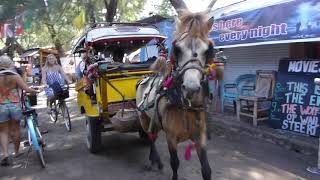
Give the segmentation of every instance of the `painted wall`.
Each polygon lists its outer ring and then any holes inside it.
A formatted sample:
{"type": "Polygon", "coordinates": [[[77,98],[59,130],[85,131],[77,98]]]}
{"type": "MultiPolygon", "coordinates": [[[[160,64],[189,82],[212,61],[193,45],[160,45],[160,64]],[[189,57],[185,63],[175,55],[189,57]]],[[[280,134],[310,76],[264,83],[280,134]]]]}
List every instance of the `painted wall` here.
{"type": "MultiPolygon", "coordinates": [[[[166,36],[167,38],[165,42],[165,46],[169,49],[169,53],[170,52],[172,45],[173,37],[173,33],[175,29],[175,24],[174,26],[173,20],[166,20],[153,24],[157,27],[161,34],[166,36]]],[[[142,62],[146,61],[149,58],[155,55],[158,56],[158,54],[156,46],[152,46],[152,47],[145,48],[141,48],[141,51],[140,58],[142,62]]]]}

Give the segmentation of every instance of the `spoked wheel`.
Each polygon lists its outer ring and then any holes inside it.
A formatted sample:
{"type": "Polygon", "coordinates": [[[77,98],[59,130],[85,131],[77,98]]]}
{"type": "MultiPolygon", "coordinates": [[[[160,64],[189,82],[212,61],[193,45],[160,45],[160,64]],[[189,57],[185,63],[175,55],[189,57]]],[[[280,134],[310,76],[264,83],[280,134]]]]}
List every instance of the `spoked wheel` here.
{"type": "Polygon", "coordinates": [[[52,122],[56,123],[58,119],[58,114],[59,114],[57,106],[57,104],[55,103],[52,105],[53,107],[49,115],[50,115],[50,118],[52,122]]]}
{"type": "Polygon", "coordinates": [[[36,151],[38,159],[39,159],[41,167],[44,168],[46,167],[46,165],[43,154],[43,147],[40,147],[39,150],[36,151]]]}
{"type": "Polygon", "coordinates": [[[38,145],[39,143],[39,148],[40,149],[36,150],[37,156],[40,162],[42,168],[45,168],[46,164],[46,163],[44,159],[44,154],[43,156],[45,144],[40,132],[39,128],[36,125],[37,141],[38,145]]]}
{"type": "Polygon", "coordinates": [[[66,104],[66,102],[62,102],[62,104],[60,106],[60,111],[66,127],[69,132],[71,131],[71,122],[69,113],[68,108],[66,104]]]}
{"type": "Polygon", "coordinates": [[[28,128],[29,142],[30,146],[32,143],[34,150],[35,150],[39,161],[42,168],[45,168],[46,165],[43,154],[43,142],[40,143],[40,142],[42,139],[40,132],[36,125],[34,124],[33,120],[29,119],[27,123],[28,123],[28,128]]]}

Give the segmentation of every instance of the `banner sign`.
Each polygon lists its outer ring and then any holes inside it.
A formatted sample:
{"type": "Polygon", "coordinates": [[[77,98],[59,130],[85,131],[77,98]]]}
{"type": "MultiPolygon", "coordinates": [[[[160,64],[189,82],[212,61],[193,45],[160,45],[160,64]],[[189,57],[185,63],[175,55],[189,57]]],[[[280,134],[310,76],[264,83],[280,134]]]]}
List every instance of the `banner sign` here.
{"type": "Polygon", "coordinates": [[[212,27],[209,37],[215,41],[215,45],[219,48],[255,45],[262,44],[267,44],[284,43],[297,42],[320,41],[320,0],[294,0],[291,1],[266,7],[233,15],[216,19],[212,27]]]}
{"type": "Polygon", "coordinates": [[[272,104],[270,119],[270,123],[272,127],[304,134],[311,136],[315,136],[319,137],[320,131],[320,124],[319,120],[320,114],[320,85],[314,84],[314,79],[320,77],[320,60],[284,59],[280,61],[274,97],[272,104]]]}

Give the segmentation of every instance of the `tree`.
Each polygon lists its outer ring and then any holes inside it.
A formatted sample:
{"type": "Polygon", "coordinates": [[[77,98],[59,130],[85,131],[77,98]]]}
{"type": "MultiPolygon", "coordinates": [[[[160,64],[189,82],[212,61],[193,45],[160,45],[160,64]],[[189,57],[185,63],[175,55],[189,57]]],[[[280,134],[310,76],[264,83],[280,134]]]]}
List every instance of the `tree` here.
{"type": "MultiPolygon", "coordinates": [[[[25,33],[17,40],[26,47],[55,46],[58,51],[60,56],[64,56],[64,49],[70,49],[72,39],[82,33],[72,26],[72,23],[75,17],[77,17],[80,11],[85,11],[86,19],[86,23],[91,24],[102,21],[117,22],[129,22],[138,20],[138,15],[143,9],[146,0],[72,0],[74,1],[56,0],[52,1],[46,0],[2,0],[0,8],[0,19],[14,19],[15,15],[13,10],[19,5],[23,4],[23,14],[31,18],[31,28],[25,31],[25,33]]],[[[7,45],[11,43],[10,39],[7,38],[7,45]]],[[[6,51],[11,48],[6,47],[6,51]]]]}
{"type": "Polygon", "coordinates": [[[170,2],[174,8],[177,12],[179,15],[179,11],[183,9],[188,9],[184,1],[182,0],[170,0],[170,2]]]}
{"type": "Polygon", "coordinates": [[[0,6],[0,23],[4,23],[9,24],[10,30],[11,28],[12,36],[10,37],[6,37],[5,46],[4,48],[0,50],[0,55],[1,55],[7,52],[8,56],[13,57],[14,55],[14,51],[17,49],[18,53],[22,53],[24,50],[22,46],[17,42],[15,35],[16,17],[22,17],[24,12],[24,9],[33,9],[35,5],[34,1],[30,0],[2,0],[0,6]]]}
{"type": "Polygon", "coordinates": [[[208,6],[207,9],[210,11],[214,5],[217,1],[218,0],[212,0],[208,6]]]}
{"type": "MultiPolygon", "coordinates": [[[[40,36],[42,42],[46,42],[46,45],[52,44],[50,42],[55,45],[58,50],[60,55],[63,55],[63,49],[60,36],[60,32],[65,29],[63,24],[67,24],[65,18],[61,15],[65,15],[64,11],[68,9],[70,13],[73,9],[67,7],[65,2],[61,0],[57,0],[50,4],[49,3],[50,7],[46,6],[47,0],[4,0],[1,4],[1,9],[4,9],[0,15],[0,22],[11,22],[13,28],[15,25],[15,21],[16,17],[20,16],[26,19],[30,19],[34,22],[32,24],[34,27],[30,30],[26,30],[23,36],[19,38],[19,41],[23,43],[30,43],[30,40],[34,41],[34,39],[38,40],[40,36]],[[63,2],[64,4],[60,3],[63,2]],[[35,34],[35,36],[32,35],[35,34]]],[[[5,46],[6,51],[0,51],[3,52],[7,52],[11,56],[13,56],[13,49],[20,50],[22,46],[17,42],[14,36],[11,38],[6,38],[6,48],[5,46]]],[[[34,46],[39,46],[39,44],[45,44],[43,43],[39,43],[34,46]]]]}
{"type": "Polygon", "coordinates": [[[104,0],[105,4],[106,13],[105,17],[105,21],[110,22],[116,21],[117,22],[130,22],[138,20],[138,15],[143,9],[144,3],[145,5],[146,0],[104,0]]]}
{"type": "MultiPolygon", "coordinates": [[[[182,9],[188,9],[184,1],[182,0],[169,0],[171,4],[174,8],[178,14],[179,14],[182,9]]],[[[211,9],[217,1],[218,0],[212,0],[207,7],[207,11],[211,9]]]]}
{"type": "Polygon", "coordinates": [[[161,4],[159,5],[155,5],[155,9],[157,9],[157,11],[155,13],[164,17],[169,17],[174,15],[175,14],[175,10],[169,0],[163,0],[161,4]]]}
{"type": "Polygon", "coordinates": [[[38,0],[38,8],[33,14],[33,20],[32,27],[30,31],[26,32],[22,38],[26,44],[30,43],[36,46],[45,46],[52,45],[56,48],[58,52],[60,57],[64,56],[64,50],[70,48],[70,43],[77,34],[77,30],[73,27],[72,22],[74,18],[78,15],[82,7],[80,9],[77,1],[68,1],[58,0],[52,1],[42,0],[38,0]]]}
{"type": "Polygon", "coordinates": [[[119,0],[104,0],[105,6],[105,7],[107,11],[105,15],[105,21],[108,22],[113,22],[115,16],[117,11],[118,1],[119,0]]]}

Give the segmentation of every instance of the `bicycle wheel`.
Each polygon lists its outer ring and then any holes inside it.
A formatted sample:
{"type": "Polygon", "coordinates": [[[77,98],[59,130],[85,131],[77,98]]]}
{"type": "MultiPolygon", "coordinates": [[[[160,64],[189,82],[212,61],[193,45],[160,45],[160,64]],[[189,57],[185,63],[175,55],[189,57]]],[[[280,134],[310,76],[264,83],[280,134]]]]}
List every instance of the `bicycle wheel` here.
{"type": "Polygon", "coordinates": [[[63,101],[60,106],[61,111],[62,115],[62,117],[64,121],[66,127],[69,132],[71,131],[71,124],[70,117],[69,113],[68,108],[65,101],[63,101]]]}
{"type": "Polygon", "coordinates": [[[54,103],[52,104],[53,108],[50,109],[52,109],[49,115],[52,122],[56,123],[58,119],[58,114],[57,105],[58,104],[54,103]]]}
{"type": "Polygon", "coordinates": [[[39,161],[42,168],[45,168],[45,163],[46,165],[43,154],[43,150],[42,146],[40,146],[38,139],[38,137],[41,138],[41,135],[40,135],[38,130],[36,130],[36,127],[33,121],[33,117],[31,116],[30,115],[27,119],[28,130],[29,140],[30,145],[32,144],[37,155],[39,161]]]}

